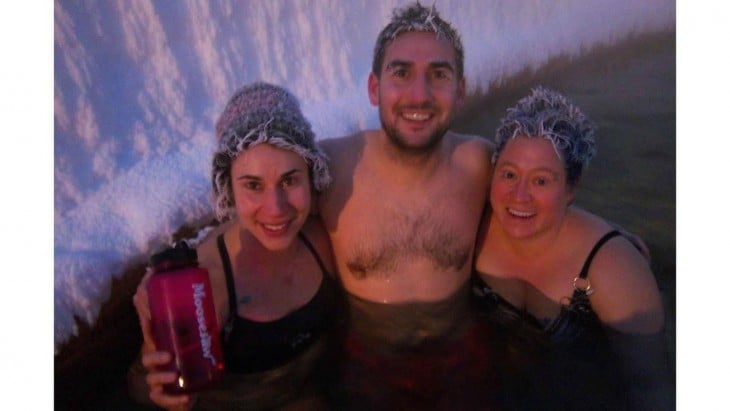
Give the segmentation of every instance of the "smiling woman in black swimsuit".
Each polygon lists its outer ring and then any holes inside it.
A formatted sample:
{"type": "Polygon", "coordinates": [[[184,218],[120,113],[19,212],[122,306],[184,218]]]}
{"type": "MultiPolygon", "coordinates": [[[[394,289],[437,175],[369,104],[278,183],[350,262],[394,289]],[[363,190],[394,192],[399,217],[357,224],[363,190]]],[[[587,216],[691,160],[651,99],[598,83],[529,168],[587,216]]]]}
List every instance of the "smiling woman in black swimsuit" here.
{"type": "Polygon", "coordinates": [[[297,100],[286,89],[263,83],[256,83],[240,89],[230,100],[216,125],[218,146],[213,158],[212,177],[217,217],[223,223],[197,247],[200,265],[208,269],[222,338],[226,373],[222,382],[214,388],[195,395],[168,395],[162,392],[162,385],[176,378],[175,374],[155,371],[155,367],[171,360],[168,353],[156,351],[147,332],[149,313],[143,281],[134,297],[145,337],[142,352],[142,362],[149,372],[132,383],[132,395],[141,400],[147,399],[167,409],[188,409],[194,405],[198,409],[274,409],[296,401],[301,409],[321,409],[312,381],[320,381],[321,377],[314,377],[333,325],[338,290],[328,237],[317,217],[312,215],[312,197],[329,183],[330,177],[325,158],[316,145],[310,125],[301,112],[297,100]]]}
{"type": "Polygon", "coordinates": [[[494,173],[490,194],[491,214],[485,216],[477,248],[473,292],[484,313],[493,320],[533,331],[532,335],[542,336],[549,348],[548,369],[551,375],[541,377],[537,388],[545,388],[537,401],[559,409],[602,409],[606,407],[653,409],[671,397],[661,371],[662,355],[663,308],[656,282],[647,261],[631,242],[614,230],[611,224],[597,216],[571,206],[583,168],[595,153],[593,126],[580,110],[559,94],[543,88],[538,88],[507,111],[496,133],[496,149],[493,157],[494,173]],[[618,380],[630,382],[630,386],[612,386],[618,380]]]}

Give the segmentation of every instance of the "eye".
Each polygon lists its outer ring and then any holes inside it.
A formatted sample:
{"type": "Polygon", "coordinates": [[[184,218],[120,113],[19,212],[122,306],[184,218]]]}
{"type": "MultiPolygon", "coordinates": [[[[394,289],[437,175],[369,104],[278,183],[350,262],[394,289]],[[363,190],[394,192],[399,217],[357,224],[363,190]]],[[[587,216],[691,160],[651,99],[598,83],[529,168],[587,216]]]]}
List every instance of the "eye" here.
{"type": "Polygon", "coordinates": [[[296,175],[287,175],[282,179],[281,183],[282,187],[287,188],[296,186],[299,184],[300,178],[296,175]]]}
{"type": "Polygon", "coordinates": [[[247,180],[242,185],[244,189],[252,191],[261,191],[263,186],[260,182],[253,180],[247,180]]]}
{"type": "Polygon", "coordinates": [[[510,170],[503,170],[501,173],[501,175],[502,179],[507,180],[511,180],[516,178],[516,173],[510,170]]]}
{"type": "Polygon", "coordinates": [[[534,185],[540,187],[542,187],[550,185],[556,179],[553,177],[548,175],[548,176],[542,175],[544,176],[535,176],[533,180],[534,185]]]}
{"type": "Polygon", "coordinates": [[[440,70],[435,70],[432,75],[435,80],[450,80],[451,78],[451,74],[449,70],[443,69],[438,69],[440,70]]]}
{"type": "Polygon", "coordinates": [[[396,78],[404,79],[408,77],[408,71],[404,68],[398,68],[392,71],[392,76],[396,78]]]}

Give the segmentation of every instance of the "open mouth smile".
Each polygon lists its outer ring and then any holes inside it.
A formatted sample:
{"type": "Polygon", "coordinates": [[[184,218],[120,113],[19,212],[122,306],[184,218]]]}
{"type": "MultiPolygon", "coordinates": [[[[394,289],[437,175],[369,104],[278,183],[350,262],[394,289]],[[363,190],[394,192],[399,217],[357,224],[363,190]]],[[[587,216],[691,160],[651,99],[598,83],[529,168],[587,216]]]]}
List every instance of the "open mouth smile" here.
{"type": "Polygon", "coordinates": [[[402,117],[410,121],[424,121],[429,120],[432,116],[432,115],[428,113],[416,112],[402,112],[402,117]]]}
{"type": "Polygon", "coordinates": [[[516,210],[514,209],[508,208],[507,210],[508,214],[514,217],[523,218],[528,218],[532,217],[537,214],[534,212],[516,210]]]}
{"type": "Polygon", "coordinates": [[[265,231],[271,234],[280,234],[284,232],[288,229],[289,225],[289,223],[284,223],[280,224],[261,224],[261,225],[265,231]]]}

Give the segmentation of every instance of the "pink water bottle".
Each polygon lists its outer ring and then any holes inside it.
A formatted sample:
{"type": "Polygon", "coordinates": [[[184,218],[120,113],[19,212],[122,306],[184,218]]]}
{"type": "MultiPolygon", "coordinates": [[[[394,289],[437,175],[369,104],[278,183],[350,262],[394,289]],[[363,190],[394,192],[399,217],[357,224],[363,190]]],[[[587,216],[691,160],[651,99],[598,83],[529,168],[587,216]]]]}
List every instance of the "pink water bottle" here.
{"type": "Polygon", "coordinates": [[[208,271],[198,266],[196,249],[191,249],[184,241],[150,257],[154,273],[148,281],[147,288],[151,317],[151,329],[157,350],[172,353],[173,359],[161,370],[177,372],[178,378],[175,383],[166,384],[163,388],[166,393],[176,394],[194,392],[208,387],[218,380],[224,371],[224,366],[219,332],[217,323],[208,271]]]}

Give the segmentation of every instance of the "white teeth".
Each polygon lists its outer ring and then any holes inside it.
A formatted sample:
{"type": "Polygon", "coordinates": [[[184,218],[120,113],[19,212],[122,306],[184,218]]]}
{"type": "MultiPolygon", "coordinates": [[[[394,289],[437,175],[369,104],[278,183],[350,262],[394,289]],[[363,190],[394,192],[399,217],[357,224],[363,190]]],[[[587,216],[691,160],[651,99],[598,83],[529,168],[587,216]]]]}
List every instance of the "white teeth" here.
{"type": "Polygon", "coordinates": [[[430,115],[425,113],[403,113],[403,117],[409,120],[417,121],[421,121],[426,120],[430,117],[430,115]]]}
{"type": "Polygon", "coordinates": [[[286,226],[286,224],[282,224],[278,225],[264,225],[265,228],[272,231],[276,231],[284,229],[286,226]]]}
{"type": "Polygon", "coordinates": [[[512,215],[513,215],[517,217],[525,218],[533,216],[535,214],[532,212],[526,212],[510,209],[508,209],[508,212],[512,215]]]}

